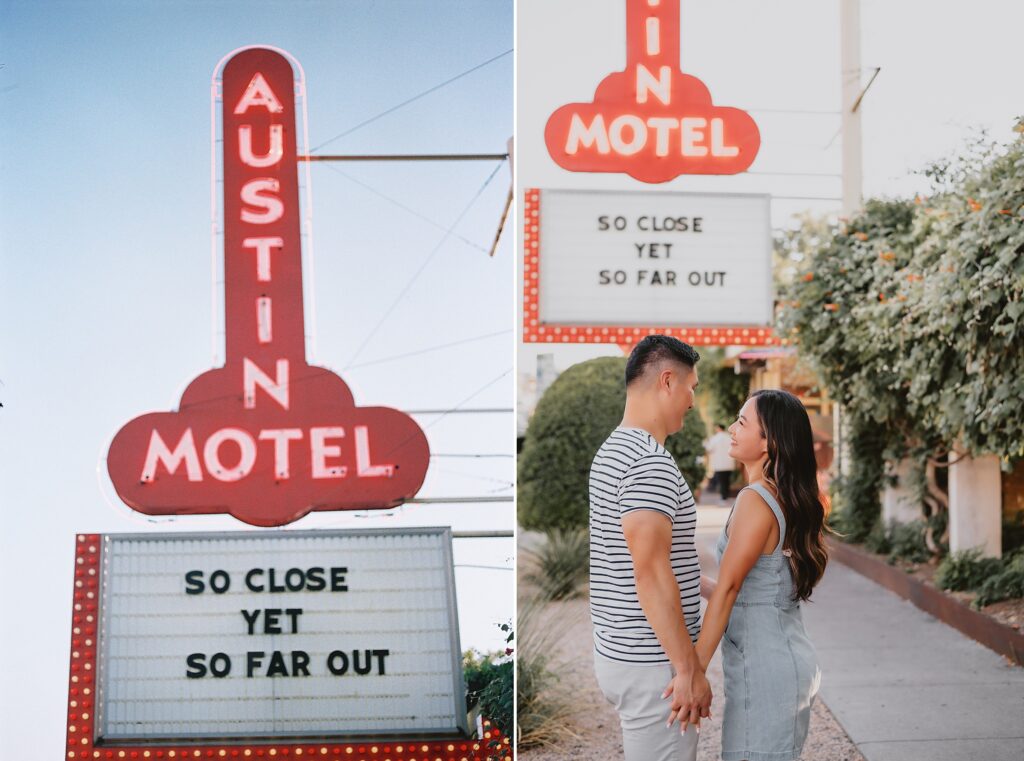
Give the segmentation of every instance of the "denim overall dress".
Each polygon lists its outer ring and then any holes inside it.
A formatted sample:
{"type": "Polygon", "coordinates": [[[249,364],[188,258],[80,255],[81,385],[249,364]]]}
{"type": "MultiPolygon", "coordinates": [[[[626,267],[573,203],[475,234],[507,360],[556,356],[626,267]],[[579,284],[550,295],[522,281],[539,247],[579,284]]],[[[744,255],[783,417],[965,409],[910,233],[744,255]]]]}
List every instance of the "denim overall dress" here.
{"type": "MultiPolygon", "coordinates": [[[[812,702],[819,688],[820,674],[816,653],[805,632],[799,604],[792,599],[794,587],[788,559],[781,550],[786,530],[785,518],[777,501],[763,485],[755,484],[746,487],[757,492],[773,511],[779,524],[781,540],[773,553],[759,557],[742,584],[722,640],[725,699],[722,729],[722,761],[795,761],[799,757],[807,735],[812,702]]],[[[716,557],[720,563],[728,541],[728,521],[716,544],[716,557]]]]}

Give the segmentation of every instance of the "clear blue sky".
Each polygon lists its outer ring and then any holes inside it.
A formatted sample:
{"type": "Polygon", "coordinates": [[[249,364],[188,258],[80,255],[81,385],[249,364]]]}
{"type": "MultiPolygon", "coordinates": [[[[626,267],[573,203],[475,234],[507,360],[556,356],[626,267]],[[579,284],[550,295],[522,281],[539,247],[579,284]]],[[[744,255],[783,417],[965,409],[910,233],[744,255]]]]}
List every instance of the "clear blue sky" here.
{"type": "MultiPolygon", "coordinates": [[[[0,618],[0,651],[8,655],[0,691],[0,758],[56,758],[63,752],[74,533],[244,528],[231,519],[207,517],[149,524],[116,502],[101,460],[112,434],[133,416],[174,407],[185,383],[212,364],[210,228],[210,77],[217,60],[240,45],[267,44],[286,49],[302,63],[307,77],[310,141],[314,145],[512,48],[512,0],[398,2],[0,2],[0,496],[6,523],[0,542],[5,612],[0,618]]],[[[492,163],[313,166],[316,332],[311,360],[340,371],[360,404],[382,404],[406,410],[513,406],[513,271],[510,236],[487,258],[509,185],[509,167],[492,163]],[[445,235],[496,168],[497,172],[451,234],[445,235]],[[466,339],[469,343],[398,359],[390,358],[466,339]]],[[[503,152],[512,129],[512,55],[506,56],[332,143],[320,153],[503,152]]],[[[514,426],[512,414],[420,416],[435,454],[498,454],[489,458],[435,457],[421,496],[512,495],[514,426]]],[[[513,572],[471,566],[512,566],[510,539],[455,542],[463,646],[491,649],[503,644],[496,624],[513,615],[513,572]]],[[[410,505],[389,516],[326,515],[305,519],[297,527],[451,525],[456,529],[513,529],[512,503],[450,507],[410,505]]]]}

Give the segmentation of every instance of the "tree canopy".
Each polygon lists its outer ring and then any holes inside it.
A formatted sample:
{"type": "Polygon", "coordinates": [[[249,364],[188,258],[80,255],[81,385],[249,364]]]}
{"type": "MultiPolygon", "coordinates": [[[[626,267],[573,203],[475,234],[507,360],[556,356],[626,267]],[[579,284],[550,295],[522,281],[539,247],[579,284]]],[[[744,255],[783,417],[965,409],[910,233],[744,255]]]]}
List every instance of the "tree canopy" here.
{"type": "Polygon", "coordinates": [[[855,414],[890,428],[893,436],[919,445],[950,448],[955,444],[972,455],[995,454],[1007,461],[1024,457],[1024,418],[1019,411],[1024,392],[1024,178],[1024,139],[1009,146],[990,150],[976,163],[965,161],[931,171],[947,186],[929,199],[869,201],[860,216],[834,226],[831,235],[805,257],[798,274],[783,292],[781,328],[813,363],[834,397],[855,414]]]}
{"type": "Polygon", "coordinates": [[[778,242],[782,257],[795,263],[795,271],[781,289],[780,330],[811,362],[834,399],[840,402],[855,427],[876,429],[875,441],[892,460],[908,453],[931,460],[953,450],[974,456],[996,454],[1007,467],[1024,456],[1024,415],[1020,415],[1024,383],[1024,138],[1007,145],[975,148],[962,158],[926,170],[936,184],[933,196],[908,200],[870,200],[856,217],[833,224],[823,234],[820,222],[789,234],[778,242]]]}

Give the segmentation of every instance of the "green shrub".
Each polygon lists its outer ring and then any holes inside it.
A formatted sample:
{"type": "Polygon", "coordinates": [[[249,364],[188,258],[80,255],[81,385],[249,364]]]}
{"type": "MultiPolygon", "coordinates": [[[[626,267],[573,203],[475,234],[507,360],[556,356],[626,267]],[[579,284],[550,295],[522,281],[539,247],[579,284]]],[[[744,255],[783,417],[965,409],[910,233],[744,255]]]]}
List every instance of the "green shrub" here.
{"type": "Polygon", "coordinates": [[[536,565],[526,573],[526,579],[540,588],[545,595],[554,600],[578,596],[581,590],[581,585],[589,576],[589,533],[587,529],[562,529],[554,528],[546,532],[546,540],[539,549],[528,553],[536,565]]]}
{"type": "Polygon", "coordinates": [[[900,560],[915,563],[925,562],[931,558],[932,554],[928,549],[925,539],[926,521],[919,520],[902,523],[891,521],[886,525],[879,519],[864,539],[865,549],[880,554],[887,555],[890,564],[900,560]]]}
{"type": "Polygon", "coordinates": [[[881,509],[880,495],[885,477],[883,452],[886,442],[886,432],[871,420],[856,418],[851,415],[847,417],[847,432],[846,443],[850,460],[849,473],[835,479],[832,484],[833,510],[829,517],[829,524],[845,541],[864,542],[880,519],[881,509]]]}
{"type": "Polygon", "coordinates": [[[503,736],[512,739],[514,730],[514,677],[515,663],[511,659],[497,665],[494,677],[487,686],[483,688],[479,694],[478,699],[481,714],[492,722],[501,732],[503,736]]]}
{"type": "Polygon", "coordinates": [[[978,595],[974,603],[975,607],[980,607],[1007,599],[1024,597],[1024,551],[1019,551],[1011,555],[1004,557],[1001,563],[1001,571],[987,579],[981,584],[978,595]]]}
{"type": "Polygon", "coordinates": [[[942,560],[935,575],[935,583],[942,589],[956,591],[975,590],[984,584],[988,579],[1002,570],[1002,561],[997,558],[982,557],[980,548],[952,553],[942,560]]]}
{"type": "Polygon", "coordinates": [[[889,538],[889,533],[883,521],[878,520],[874,525],[864,541],[865,548],[872,552],[883,555],[888,555],[892,550],[892,545],[889,538]]]}
{"type": "MultiPolygon", "coordinates": [[[[590,360],[570,367],[557,378],[540,399],[527,430],[518,462],[518,500],[519,522],[526,528],[536,530],[583,528],[589,525],[588,479],[591,462],[599,447],[621,421],[625,402],[624,375],[626,358],[607,357],[590,360]]],[[[704,478],[704,466],[696,461],[702,454],[706,428],[697,411],[693,409],[687,416],[683,430],[667,439],[666,447],[674,456],[688,484],[694,489],[704,478]]]]}
{"type": "MultiPolygon", "coordinates": [[[[512,738],[514,729],[514,661],[509,658],[513,652],[512,646],[504,651],[482,654],[474,650],[466,651],[463,655],[463,673],[466,685],[466,698],[467,712],[479,707],[482,716],[492,722],[501,732],[504,737],[512,738]]],[[[498,626],[506,635],[506,643],[511,644],[515,637],[512,624],[509,622],[498,626]]],[[[493,753],[495,759],[503,757],[504,753],[493,753]]]]}
{"type": "Polygon", "coordinates": [[[888,529],[888,538],[890,549],[888,558],[890,563],[900,560],[915,563],[925,562],[931,558],[931,554],[925,542],[925,534],[926,524],[922,519],[905,523],[891,522],[888,529]]]}
{"type": "Polygon", "coordinates": [[[466,686],[466,696],[467,710],[471,711],[478,706],[480,694],[497,678],[500,662],[503,657],[503,653],[497,652],[483,654],[473,650],[468,650],[463,655],[463,673],[466,686]]]}

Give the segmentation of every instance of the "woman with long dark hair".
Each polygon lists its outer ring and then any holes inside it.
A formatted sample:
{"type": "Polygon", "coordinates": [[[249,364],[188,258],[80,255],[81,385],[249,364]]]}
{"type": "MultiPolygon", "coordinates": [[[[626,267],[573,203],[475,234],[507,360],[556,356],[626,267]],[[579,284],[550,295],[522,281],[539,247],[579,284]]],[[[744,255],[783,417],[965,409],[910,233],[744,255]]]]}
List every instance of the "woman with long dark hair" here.
{"type": "Polygon", "coordinates": [[[818,690],[820,675],[816,654],[804,628],[800,608],[823,575],[828,558],[823,536],[826,510],[819,491],[810,422],[803,405],[793,394],[778,390],[755,391],[729,429],[732,440],[729,454],[744,465],[748,484],[739,495],[715,548],[719,563],[718,583],[709,601],[695,652],[705,670],[721,640],[726,698],[722,729],[722,761],[795,761],[799,757],[807,735],[811,704],[818,690]]]}

